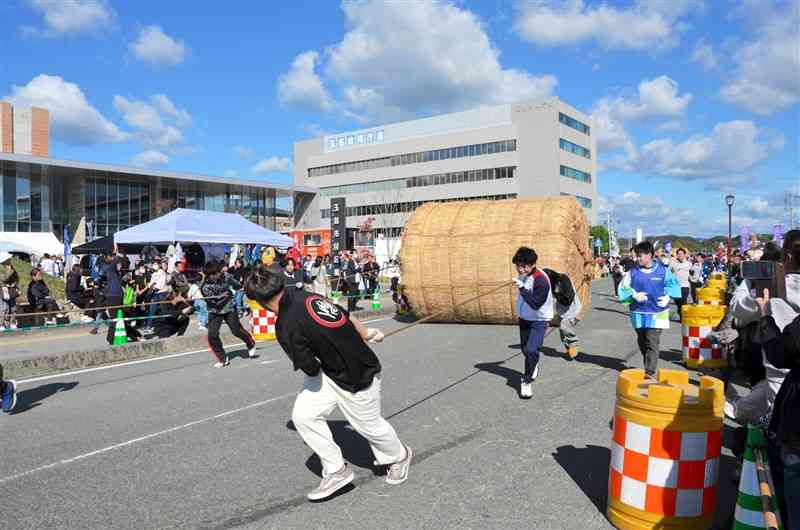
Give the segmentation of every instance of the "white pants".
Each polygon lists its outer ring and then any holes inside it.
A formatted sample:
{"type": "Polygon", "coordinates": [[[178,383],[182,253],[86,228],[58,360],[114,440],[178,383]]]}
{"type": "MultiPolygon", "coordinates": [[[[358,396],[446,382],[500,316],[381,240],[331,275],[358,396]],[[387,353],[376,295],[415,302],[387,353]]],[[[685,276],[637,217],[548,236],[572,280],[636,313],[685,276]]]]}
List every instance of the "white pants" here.
{"type": "Polygon", "coordinates": [[[325,418],[338,406],[341,411],[354,430],[366,438],[370,445],[378,463],[384,465],[401,461],[405,456],[405,449],[393,427],[381,416],[380,379],[375,377],[370,387],[356,393],[352,393],[339,387],[336,383],[321,372],[317,377],[305,377],[303,389],[296,399],[292,414],[292,420],[298,432],[306,443],[319,457],[322,463],[324,476],[339,471],[345,464],[341,450],[334,440],[332,434],[325,418]]]}

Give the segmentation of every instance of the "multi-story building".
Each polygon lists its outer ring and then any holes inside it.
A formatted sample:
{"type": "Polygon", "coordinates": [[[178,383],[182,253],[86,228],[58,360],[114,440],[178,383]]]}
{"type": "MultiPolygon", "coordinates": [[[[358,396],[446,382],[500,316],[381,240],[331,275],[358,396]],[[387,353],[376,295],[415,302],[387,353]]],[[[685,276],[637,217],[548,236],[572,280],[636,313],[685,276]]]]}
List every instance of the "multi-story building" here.
{"type": "Polygon", "coordinates": [[[13,107],[10,103],[0,101],[0,153],[12,153],[45,157],[49,155],[49,110],[35,107],[25,108],[13,107]]]}
{"type": "Polygon", "coordinates": [[[194,174],[85,162],[77,162],[25,155],[0,153],[0,232],[52,232],[60,238],[65,224],[70,226],[74,242],[80,243],[89,238],[111,235],[120,230],[149,220],[179,207],[241,214],[252,221],[269,229],[288,232],[294,224],[293,203],[307,203],[318,191],[312,188],[194,174]]]}
{"type": "Polygon", "coordinates": [[[413,209],[426,202],[573,195],[585,209],[590,222],[594,225],[597,215],[597,157],[595,132],[591,118],[552,96],[535,102],[499,105],[337,134],[298,142],[294,146],[294,184],[300,186],[314,186],[320,192],[296,214],[298,230],[330,228],[330,199],[345,197],[347,228],[371,227],[375,233],[397,237],[413,209]]]}

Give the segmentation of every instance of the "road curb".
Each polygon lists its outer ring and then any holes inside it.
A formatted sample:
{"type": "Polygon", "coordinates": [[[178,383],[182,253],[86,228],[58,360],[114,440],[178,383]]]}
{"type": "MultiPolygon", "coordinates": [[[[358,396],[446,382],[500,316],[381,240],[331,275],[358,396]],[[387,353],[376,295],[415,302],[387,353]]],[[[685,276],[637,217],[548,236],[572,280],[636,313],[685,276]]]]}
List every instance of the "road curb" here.
{"type": "MultiPolygon", "coordinates": [[[[203,334],[162,339],[155,339],[131,343],[124,345],[64,353],[56,355],[47,355],[31,358],[4,360],[2,364],[5,375],[10,378],[27,378],[65,371],[94,367],[121,362],[161,356],[208,348],[207,336],[203,334]]],[[[394,308],[387,307],[377,311],[367,310],[353,313],[361,321],[394,314],[394,308]]],[[[239,342],[231,333],[221,333],[220,337],[228,350],[234,349],[238,346],[227,346],[230,342],[239,342]]],[[[258,341],[268,343],[275,341],[258,341]]],[[[208,359],[211,360],[211,352],[208,359]]]]}

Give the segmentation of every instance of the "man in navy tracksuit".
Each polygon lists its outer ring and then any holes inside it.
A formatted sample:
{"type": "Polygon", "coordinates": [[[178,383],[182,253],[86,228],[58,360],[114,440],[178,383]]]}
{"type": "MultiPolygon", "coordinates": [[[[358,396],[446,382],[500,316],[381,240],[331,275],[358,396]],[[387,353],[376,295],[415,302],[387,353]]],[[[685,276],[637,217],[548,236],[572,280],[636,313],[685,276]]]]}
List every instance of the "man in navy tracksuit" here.
{"type": "Polygon", "coordinates": [[[514,279],[519,290],[517,304],[519,319],[521,348],[525,358],[524,367],[524,373],[520,387],[520,398],[527,399],[532,398],[532,383],[538,375],[540,354],[539,350],[542,346],[548,323],[553,317],[553,301],[550,283],[546,273],[536,266],[538,257],[534,249],[527,247],[519,247],[511,262],[516,266],[519,276],[514,279]]]}

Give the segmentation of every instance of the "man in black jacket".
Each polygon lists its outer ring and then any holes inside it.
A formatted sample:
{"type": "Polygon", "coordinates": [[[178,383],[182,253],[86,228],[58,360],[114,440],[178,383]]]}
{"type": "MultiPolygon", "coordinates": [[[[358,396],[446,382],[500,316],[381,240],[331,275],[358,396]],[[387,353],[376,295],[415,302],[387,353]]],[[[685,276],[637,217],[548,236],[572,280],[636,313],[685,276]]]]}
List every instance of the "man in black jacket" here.
{"type": "Polygon", "coordinates": [[[211,262],[206,264],[203,271],[205,279],[201,287],[201,292],[207,303],[208,311],[208,343],[217,361],[213,367],[222,368],[229,364],[219,333],[222,322],[226,322],[233,335],[243,341],[248,349],[248,357],[256,357],[256,343],[252,336],[242,328],[235,306],[234,293],[243,286],[222,270],[222,264],[218,262],[211,262]]]}
{"type": "Polygon", "coordinates": [[[245,287],[247,296],[277,314],[276,333],[278,342],[292,361],[295,369],[305,372],[304,385],[294,404],[291,421],[305,442],[319,457],[323,466],[323,477],[318,487],[306,495],[311,500],[320,500],[328,497],[352,481],[355,477],[346,464],[325,419],[337,406],[353,428],[368,440],[378,465],[388,465],[387,484],[398,484],[406,481],[412,456],[412,450],[400,441],[393,427],[382,417],[380,407],[381,364],[366,342],[380,342],[384,336],[379,330],[367,328],[343,309],[321,296],[285,287],[281,274],[259,265],[251,275],[245,287]]]}

